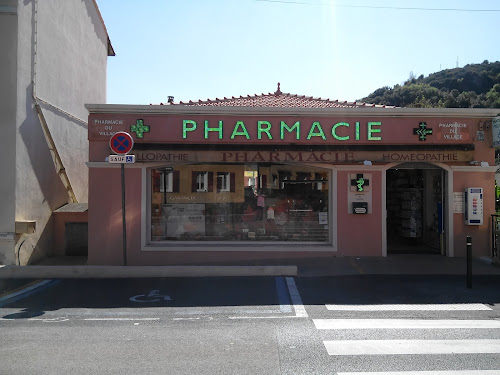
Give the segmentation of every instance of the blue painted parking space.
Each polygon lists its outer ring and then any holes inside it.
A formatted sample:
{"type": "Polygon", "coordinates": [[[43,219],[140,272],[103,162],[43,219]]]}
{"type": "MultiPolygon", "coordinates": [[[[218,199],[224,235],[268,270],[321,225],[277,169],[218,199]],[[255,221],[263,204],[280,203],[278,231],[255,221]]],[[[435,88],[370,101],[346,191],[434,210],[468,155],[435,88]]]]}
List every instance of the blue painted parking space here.
{"type": "Polygon", "coordinates": [[[289,315],[293,313],[288,285],[283,277],[239,277],[235,278],[180,278],[112,279],[73,279],[45,280],[41,286],[0,302],[0,319],[31,317],[37,313],[50,314],[74,314],[81,313],[98,315],[104,313],[113,312],[117,315],[124,314],[146,313],[177,316],[232,315],[254,316],[289,315]],[[21,311],[26,313],[18,315],[21,311]]]}

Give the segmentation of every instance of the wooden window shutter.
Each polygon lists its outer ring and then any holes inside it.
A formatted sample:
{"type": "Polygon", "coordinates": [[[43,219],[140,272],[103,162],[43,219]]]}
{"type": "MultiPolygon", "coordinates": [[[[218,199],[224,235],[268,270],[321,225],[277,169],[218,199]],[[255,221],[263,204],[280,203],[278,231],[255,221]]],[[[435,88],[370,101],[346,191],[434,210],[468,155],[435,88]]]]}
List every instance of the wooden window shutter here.
{"type": "Polygon", "coordinates": [[[180,191],[180,171],[176,170],[174,171],[173,172],[173,177],[172,192],[175,193],[179,193],[180,191]]]}
{"type": "Polygon", "coordinates": [[[236,173],[232,172],[230,174],[230,192],[235,192],[235,174],[236,173]]]}
{"type": "Polygon", "coordinates": [[[212,192],[213,190],[213,172],[208,172],[208,187],[207,191],[209,192],[212,192]]]}
{"type": "Polygon", "coordinates": [[[160,182],[161,174],[156,170],[152,170],[151,174],[152,180],[153,192],[160,192],[160,182]]]}
{"type": "Polygon", "coordinates": [[[267,175],[262,175],[261,177],[261,181],[262,185],[261,188],[264,189],[267,187],[267,175]]]}
{"type": "Polygon", "coordinates": [[[216,186],[217,192],[220,192],[222,188],[222,180],[223,179],[219,178],[219,173],[217,173],[216,182],[216,186]]]}
{"type": "Polygon", "coordinates": [[[192,192],[196,192],[197,190],[197,176],[199,172],[195,171],[192,171],[192,192]]]}

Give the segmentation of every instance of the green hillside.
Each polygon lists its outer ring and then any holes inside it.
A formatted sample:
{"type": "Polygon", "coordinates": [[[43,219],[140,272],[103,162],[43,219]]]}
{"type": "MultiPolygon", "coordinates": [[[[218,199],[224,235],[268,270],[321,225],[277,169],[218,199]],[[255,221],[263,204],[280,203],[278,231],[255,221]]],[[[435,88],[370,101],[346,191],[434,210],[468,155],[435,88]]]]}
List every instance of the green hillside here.
{"type": "Polygon", "coordinates": [[[431,74],[427,78],[422,75],[417,78],[411,73],[409,79],[402,85],[397,84],[393,87],[386,86],[378,89],[368,96],[359,100],[364,102],[377,104],[392,105],[400,107],[435,107],[458,108],[500,108],[500,62],[492,62],[484,61],[483,63],[466,65],[462,68],[448,69],[431,74]]]}

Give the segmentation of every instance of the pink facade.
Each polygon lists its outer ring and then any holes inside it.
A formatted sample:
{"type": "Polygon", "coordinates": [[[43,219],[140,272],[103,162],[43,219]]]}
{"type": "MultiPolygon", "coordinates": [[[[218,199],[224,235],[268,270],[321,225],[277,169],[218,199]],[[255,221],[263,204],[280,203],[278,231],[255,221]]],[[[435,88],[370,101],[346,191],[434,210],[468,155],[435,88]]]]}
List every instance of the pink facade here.
{"type": "MultiPolygon", "coordinates": [[[[382,245],[382,223],[379,216],[374,214],[362,215],[348,214],[348,204],[339,204],[337,210],[338,256],[380,256],[382,245]]],[[[338,172],[338,181],[337,202],[346,201],[341,197],[346,197],[348,193],[348,186],[349,172],[338,172]]],[[[371,173],[373,186],[372,191],[373,195],[382,197],[381,182],[381,172],[374,173],[365,168],[362,172],[371,173]]],[[[374,199],[372,208],[373,212],[381,212],[382,208],[382,199],[374,199]]]]}
{"type": "Polygon", "coordinates": [[[134,140],[135,163],[125,165],[127,265],[221,264],[243,260],[327,256],[383,256],[400,253],[433,253],[451,256],[465,256],[465,236],[473,236],[474,256],[489,256],[491,247],[491,216],[495,211],[495,153],[492,147],[492,110],[456,110],[381,108],[226,108],[222,107],[89,105],[89,264],[123,265],[121,166],[105,160],[111,153],[109,144],[111,135],[119,131],[129,132],[134,140]],[[465,224],[464,208],[467,204],[463,195],[466,188],[482,188],[482,224],[465,224]]]}

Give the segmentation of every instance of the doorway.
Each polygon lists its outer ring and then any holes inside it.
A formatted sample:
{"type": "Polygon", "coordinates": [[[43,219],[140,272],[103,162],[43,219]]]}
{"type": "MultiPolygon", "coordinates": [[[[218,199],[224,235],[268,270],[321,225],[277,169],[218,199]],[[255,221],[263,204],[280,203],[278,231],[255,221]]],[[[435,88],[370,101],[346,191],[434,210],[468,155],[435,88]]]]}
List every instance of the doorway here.
{"type": "Polygon", "coordinates": [[[445,197],[445,171],[438,167],[424,163],[400,164],[387,171],[386,178],[387,238],[387,254],[438,254],[445,255],[445,222],[444,217],[445,197]]]}

